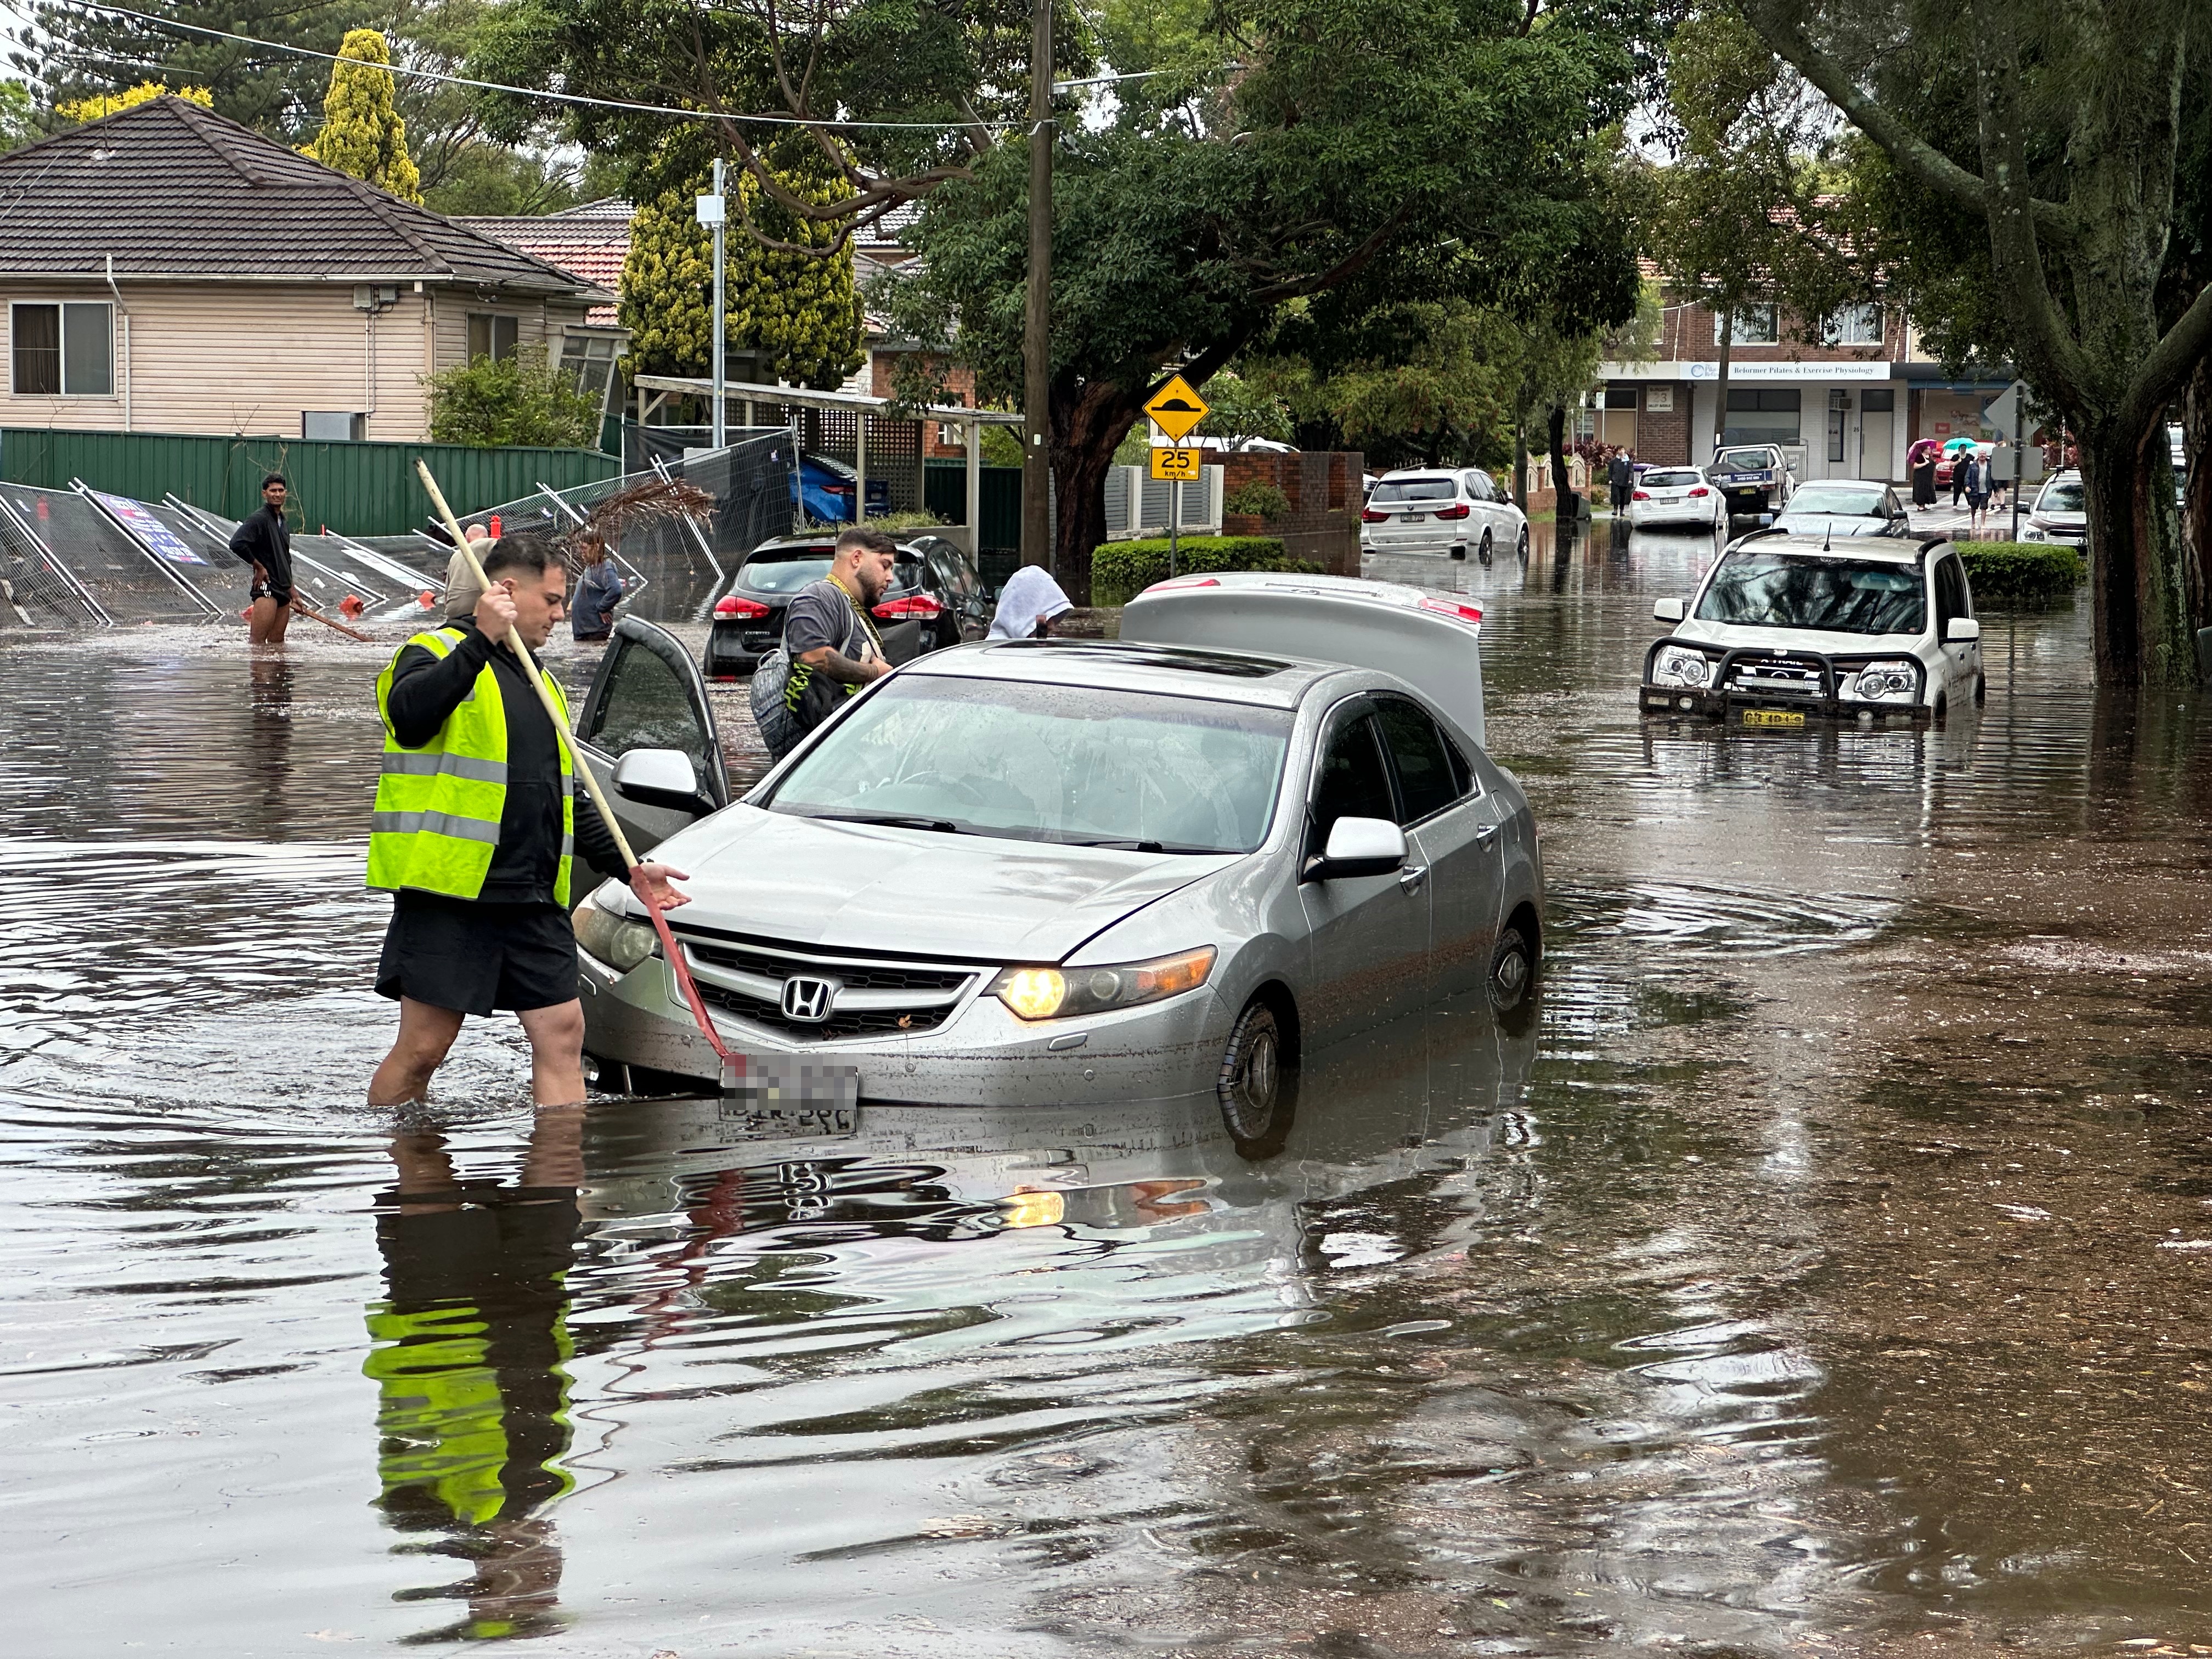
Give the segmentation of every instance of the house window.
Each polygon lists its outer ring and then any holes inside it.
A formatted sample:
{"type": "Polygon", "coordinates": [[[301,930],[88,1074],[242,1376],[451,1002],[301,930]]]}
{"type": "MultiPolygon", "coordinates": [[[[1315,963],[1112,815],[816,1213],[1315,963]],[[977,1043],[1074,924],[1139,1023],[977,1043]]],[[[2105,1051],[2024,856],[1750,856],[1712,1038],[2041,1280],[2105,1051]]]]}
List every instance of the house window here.
{"type": "Polygon", "coordinates": [[[573,332],[564,337],[558,365],[579,391],[592,398],[604,412],[623,342],[618,336],[573,332]]]}
{"type": "Polygon", "coordinates": [[[519,318],[495,313],[468,313],[466,319],[468,339],[467,355],[470,362],[484,358],[504,362],[516,356],[519,336],[519,318]]]}
{"type": "Polygon", "coordinates": [[[1883,322],[1881,307],[1870,303],[1844,307],[1831,313],[1824,322],[1822,334],[1824,343],[1830,345],[1881,344],[1883,338],[1883,322]]]}
{"type": "Polygon", "coordinates": [[[11,307],[12,391],[17,395],[112,396],[114,389],[112,305],[102,302],[15,303],[11,307]]]}
{"type": "MultiPolygon", "coordinates": [[[[1779,343],[1778,307],[1772,304],[1753,304],[1739,307],[1735,313],[1731,340],[1733,344],[1771,345],[1779,343]]],[[[1717,315],[1714,323],[1714,338],[1717,344],[1721,342],[1721,320],[1717,315]]]]}
{"type": "Polygon", "coordinates": [[[1609,410],[1635,410],[1638,406],[1638,386],[1633,384],[1622,385],[1610,384],[1605,388],[1603,407],[1609,410]]]}

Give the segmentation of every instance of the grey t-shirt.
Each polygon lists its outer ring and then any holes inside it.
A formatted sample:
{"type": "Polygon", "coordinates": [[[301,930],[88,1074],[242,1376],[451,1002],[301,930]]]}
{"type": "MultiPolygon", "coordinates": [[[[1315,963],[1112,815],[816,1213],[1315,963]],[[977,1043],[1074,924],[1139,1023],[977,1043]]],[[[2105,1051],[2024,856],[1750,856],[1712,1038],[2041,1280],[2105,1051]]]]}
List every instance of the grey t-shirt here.
{"type": "Polygon", "coordinates": [[[835,580],[825,577],[811,583],[794,598],[787,611],[783,642],[792,665],[786,693],[800,732],[811,731],[840,707],[844,698],[859,690],[814,672],[799,660],[806,653],[827,645],[851,661],[863,661],[880,655],[872,633],[862,617],[858,605],[835,580]]]}

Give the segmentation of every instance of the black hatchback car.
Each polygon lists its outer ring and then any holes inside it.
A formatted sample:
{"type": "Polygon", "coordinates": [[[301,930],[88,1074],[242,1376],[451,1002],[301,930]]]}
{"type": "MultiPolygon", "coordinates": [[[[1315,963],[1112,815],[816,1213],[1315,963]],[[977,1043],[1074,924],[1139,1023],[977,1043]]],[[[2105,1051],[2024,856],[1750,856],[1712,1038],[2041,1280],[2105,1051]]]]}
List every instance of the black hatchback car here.
{"type": "MultiPolygon", "coordinates": [[[[892,584],[871,610],[890,661],[899,665],[928,651],[985,636],[995,610],[968,555],[943,538],[924,534],[898,542],[892,584]]],[[[834,533],[781,538],[759,546],[717,592],[705,655],[705,673],[708,679],[729,679],[751,674],[760,659],[781,642],[787,607],[801,589],[828,574],[834,553],[834,533]]]]}

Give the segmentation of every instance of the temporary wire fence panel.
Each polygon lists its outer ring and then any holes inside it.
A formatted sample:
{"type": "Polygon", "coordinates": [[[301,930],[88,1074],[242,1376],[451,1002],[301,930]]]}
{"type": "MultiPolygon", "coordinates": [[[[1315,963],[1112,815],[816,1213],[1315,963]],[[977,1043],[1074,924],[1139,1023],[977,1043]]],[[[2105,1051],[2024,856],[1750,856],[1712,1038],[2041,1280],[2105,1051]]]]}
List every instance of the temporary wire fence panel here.
{"type": "Polygon", "coordinates": [[[261,479],[270,471],[284,474],[289,486],[289,516],[295,529],[328,530],[358,537],[401,534],[423,523],[428,509],[414,468],[417,456],[427,460],[454,507],[466,514],[526,494],[542,482],[559,490],[612,477],[621,470],[616,458],[595,451],[303,440],[282,437],[66,431],[49,428],[0,428],[0,480],[56,490],[78,477],[95,489],[150,502],[173,494],[197,507],[239,520],[258,507],[261,479]]]}
{"type": "Polygon", "coordinates": [[[92,505],[71,490],[52,491],[9,486],[3,489],[10,503],[116,624],[207,621],[208,611],[166,573],[158,562],[97,513],[92,505]]]}
{"type": "Polygon", "coordinates": [[[89,625],[99,620],[91,607],[56,564],[10,513],[0,512],[0,628],[22,627],[49,628],[89,625]]]}

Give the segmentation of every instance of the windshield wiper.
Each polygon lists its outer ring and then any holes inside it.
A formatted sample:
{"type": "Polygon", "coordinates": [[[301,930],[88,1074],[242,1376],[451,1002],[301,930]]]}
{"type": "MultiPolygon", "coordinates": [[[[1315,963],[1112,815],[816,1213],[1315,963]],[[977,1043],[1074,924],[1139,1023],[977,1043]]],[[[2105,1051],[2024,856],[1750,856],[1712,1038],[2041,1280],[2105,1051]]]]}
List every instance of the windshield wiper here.
{"type": "Polygon", "coordinates": [[[1072,846],[1135,851],[1142,853],[1175,854],[1215,854],[1225,850],[1216,848],[1170,844],[1154,840],[1141,840],[1121,838],[1100,838],[1097,839],[1073,839],[1060,842],[1054,844],[1072,846]]]}
{"type": "Polygon", "coordinates": [[[968,833],[952,821],[915,815],[855,812],[815,812],[801,814],[815,819],[886,825],[954,834],[968,833]]]}

